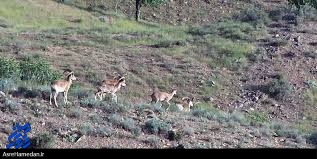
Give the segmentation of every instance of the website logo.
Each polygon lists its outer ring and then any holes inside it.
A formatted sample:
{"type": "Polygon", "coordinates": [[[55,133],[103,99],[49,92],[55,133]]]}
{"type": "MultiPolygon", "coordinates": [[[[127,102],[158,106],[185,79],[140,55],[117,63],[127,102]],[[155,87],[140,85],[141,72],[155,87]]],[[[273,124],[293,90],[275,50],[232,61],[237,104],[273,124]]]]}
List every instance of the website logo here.
{"type": "Polygon", "coordinates": [[[23,126],[21,126],[18,122],[17,124],[12,127],[14,128],[12,128],[14,132],[8,137],[8,140],[9,144],[7,145],[6,146],[7,149],[11,149],[9,148],[14,147],[16,149],[20,149],[20,148],[24,149],[30,146],[30,140],[27,134],[31,129],[31,127],[30,123],[27,123],[23,126]]]}

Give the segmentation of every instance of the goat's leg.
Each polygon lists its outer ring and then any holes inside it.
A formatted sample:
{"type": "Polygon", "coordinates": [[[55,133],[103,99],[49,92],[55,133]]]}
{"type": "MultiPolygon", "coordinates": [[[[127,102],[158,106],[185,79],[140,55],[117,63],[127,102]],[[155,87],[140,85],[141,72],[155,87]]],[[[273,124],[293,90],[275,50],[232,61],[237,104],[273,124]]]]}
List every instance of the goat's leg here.
{"type": "Polygon", "coordinates": [[[96,92],[94,97],[95,99],[96,100],[97,100],[97,96],[98,92],[96,92]]]}
{"type": "Polygon", "coordinates": [[[54,97],[55,106],[58,107],[57,100],[58,92],[55,92],[54,97]]]}
{"type": "Polygon", "coordinates": [[[67,100],[68,96],[68,91],[65,91],[64,94],[64,102],[66,105],[71,103],[67,100]]]}
{"type": "Polygon", "coordinates": [[[116,94],[112,94],[112,100],[116,101],[114,102],[117,103],[117,95],[116,94]]]}
{"type": "Polygon", "coordinates": [[[50,101],[49,102],[51,106],[52,104],[53,93],[51,91],[50,96],[50,101]]]}
{"type": "Polygon", "coordinates": [[[170,105],[169,101],[167,101],[165,102],[169,105],[168,106],[166,110],[167,112],[169,110],[170,106],[170,105]]]}

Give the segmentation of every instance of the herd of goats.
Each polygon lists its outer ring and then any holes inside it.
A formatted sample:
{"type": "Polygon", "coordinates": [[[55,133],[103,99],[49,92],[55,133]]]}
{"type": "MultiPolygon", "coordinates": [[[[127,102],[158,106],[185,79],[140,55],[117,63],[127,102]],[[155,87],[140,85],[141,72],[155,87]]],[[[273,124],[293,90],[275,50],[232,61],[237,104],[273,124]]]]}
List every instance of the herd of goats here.
{"type": "MultiPolygon", "coordinates": [[[[114,101],[117,102],[117,97],[116,93],[120,90],[121,87],[125,87],[126,85],[125,81],[125,77],[121,75],[119,75],[111,79],[103,80],[99,86],[97,86],[97,90],[95,94],[95,99],[96,101],[98,97],[100,101],[102,101],[106,94],[111,94],[114,101]]],[[[72,81],[76,81],[76,78],[73,71],[69,70],[64,70],[64,74],[67,78],[63,79],[52,81],[50,87],[51,87],[50,100],[50,105],[52,105],[52,98],[54,98],[54,102],[56,107],[58,107],[58,105],[56,99],[59,93],[64,93],[64,103],[67,104],[69,103],[67,99],[67,95],[69,90],[72,83],[72,81]]],[[[167,111],[169,109],[170,105],[169,101],[173,98],[177,91],[175,89],[170,93],[159,91],[156,87],[151,95],[151,103],[166,102],[168,105],[167,111]]],[[[185,97],[184,97],[180,99],[182,100],[177,101],[176,105],[180,111],[189,111],[193,105],[193,98],[185,97]]]]}

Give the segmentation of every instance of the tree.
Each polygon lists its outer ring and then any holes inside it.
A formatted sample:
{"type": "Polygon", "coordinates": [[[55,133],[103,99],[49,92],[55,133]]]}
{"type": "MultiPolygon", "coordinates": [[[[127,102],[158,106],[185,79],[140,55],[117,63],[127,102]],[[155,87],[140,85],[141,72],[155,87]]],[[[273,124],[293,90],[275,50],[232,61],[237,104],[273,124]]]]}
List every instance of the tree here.
{"type": "Polygon", "coordinates": [[[308,4],[309,5],[315,8],[316,10],[317,8],[317,0],[288,0],[289,4],[294,5],[295,5],[297,9],[300,9],[302,5],[308,4]]]}
{"type": "Polygon", "coordinates": [[[140,16],[140,10],[143,5],[148,6],[146,5],[153,6],[158,6],[166,2],[166,0],[136,0],[136,7],[135,16],[135,20],[138,21],[140,16]]]}

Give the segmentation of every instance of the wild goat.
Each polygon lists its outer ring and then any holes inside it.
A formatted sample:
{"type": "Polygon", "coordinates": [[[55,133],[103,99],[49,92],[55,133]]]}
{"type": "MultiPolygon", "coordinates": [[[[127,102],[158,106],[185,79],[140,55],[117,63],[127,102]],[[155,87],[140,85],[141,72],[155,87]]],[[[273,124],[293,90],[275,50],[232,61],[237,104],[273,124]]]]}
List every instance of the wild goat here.
{"type": "Polygon", "coordinates": [[[154,102],[155,102],[155,104],[159,102],[159,101],[161,102],[165,101],[168,105],[167,111],[169,109],[170,105],[169,101],[172,99],[175,94],[176,94],[177,90],[173,89],[172,93],[162,92],[156,89],[156,91],[155,89],[151,95],[151,99],[152,99],[151,103],[154,102]]]}
{"type": "Polygon", "coordinates": [[[176,105],[180,111],[184,111],[183,110],[186,112],[189,112],[192,106],[193,106],[193,102],[194,98],[184,97],[180,100],[182,101],[178,101],[176,105]]]}
{"type": "Polygon", "coordinates": [[[108,93],[112,95],[112,101],[113,99],[116,103],[117,101],[117,94],[116,96],[117,91],[119,91],[121,87],[125,87],[126,85],[125,81],[125,77],[121,76],[119,76],[111,80],[103,80],[100,86],[97,87],[97,92],[95,94],[95,99],[96,101],[98,96],[100,101],[104,98],[104,97],[106,93],[108,93]]]}
{"type": "Polygon", "coordinates": [[[58,93],[64,93],[64,102],[65,104],[69,103],[67,99],[67,96],[68,92],[73,80],[76,80],[76,77],[75,77],[73,72],[69,70],[64,71],[64,73],[66,75],[66,79],[62,80],[56,80],[52,82],[51,83],[50,88],[51,86],[50,101],[50,105],[52,105],[52,98],[54,93],[54,102],[56,107],[58,107],[58,105],[56,99],[58,95],[58,93]]]}

